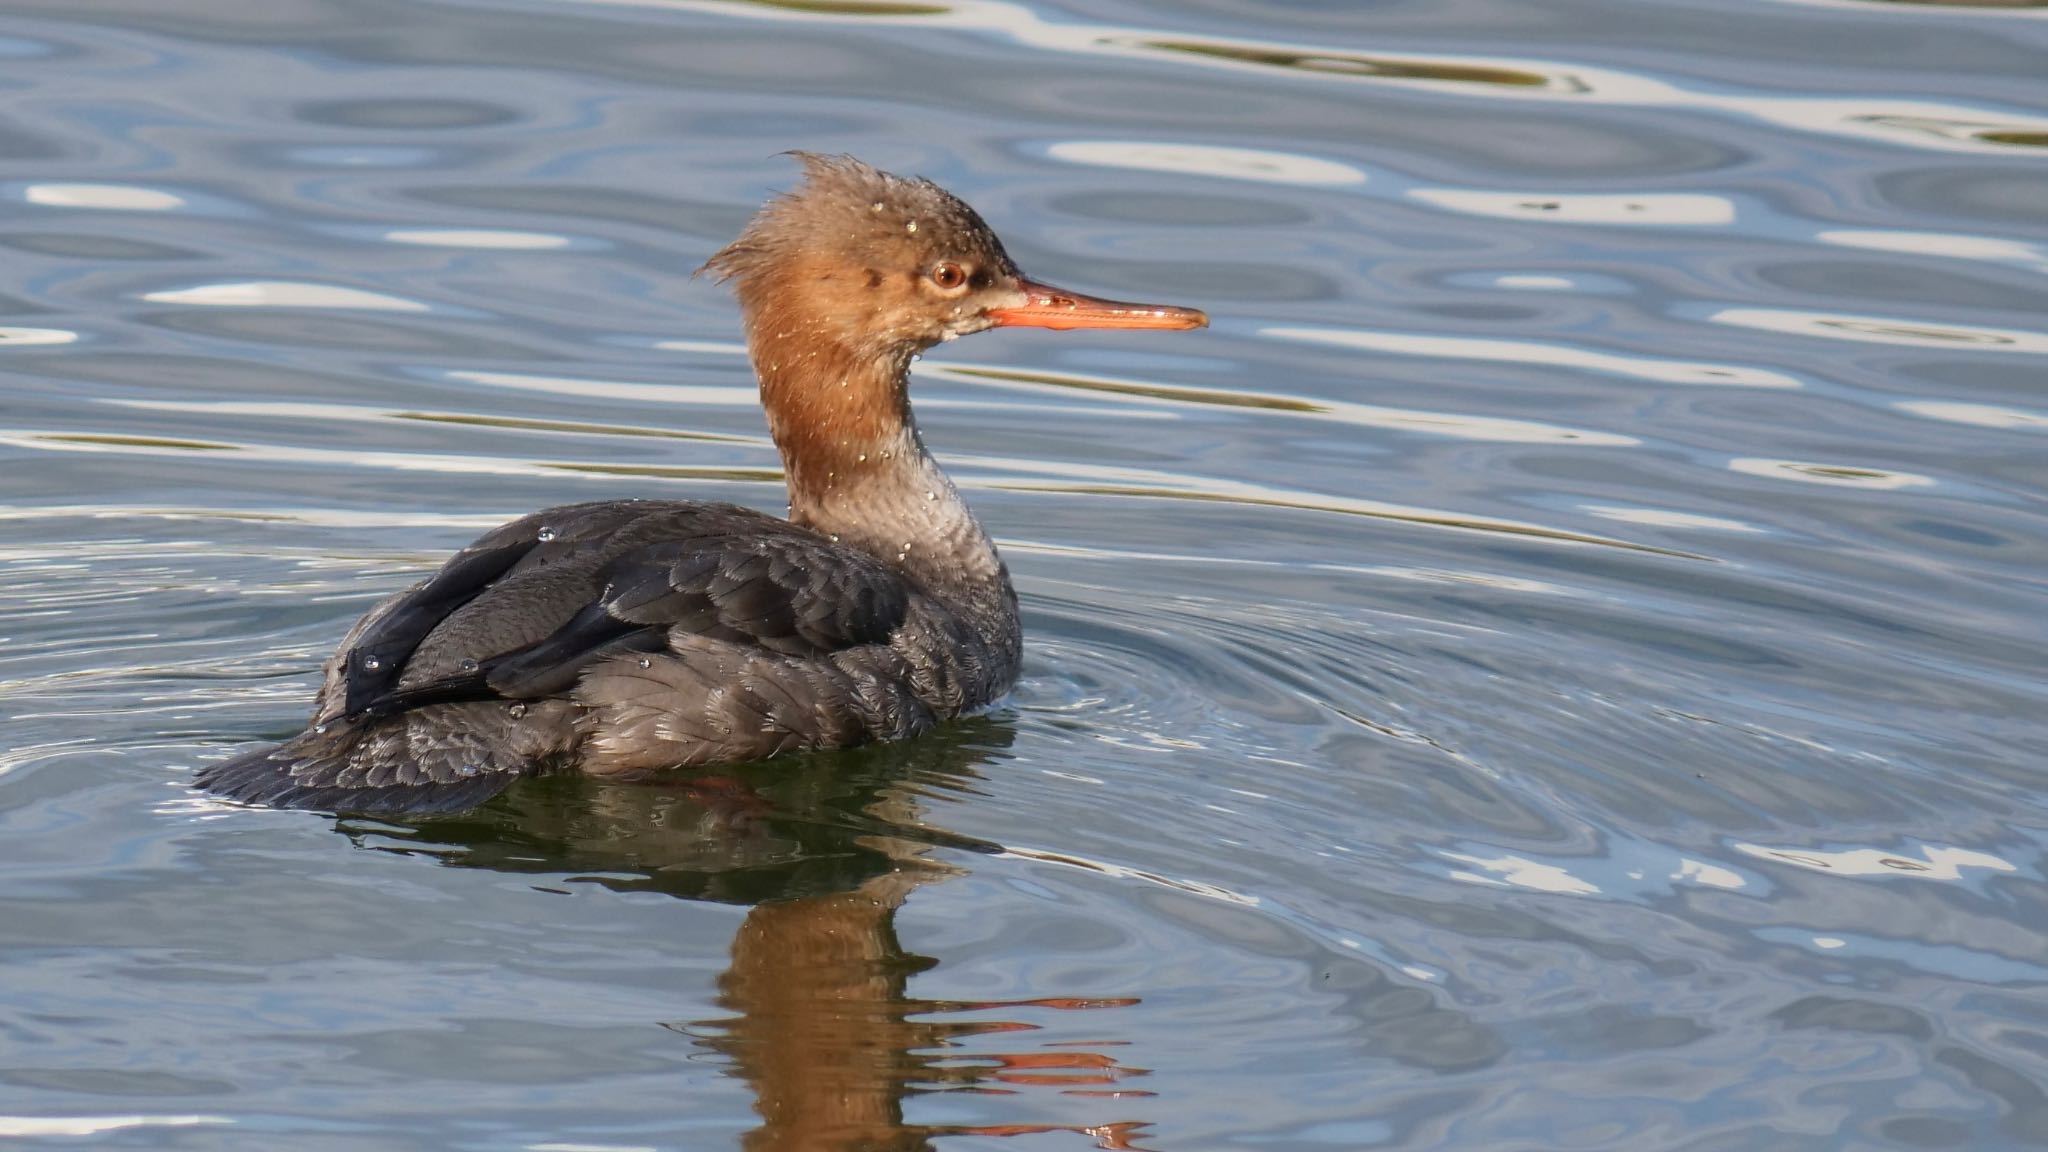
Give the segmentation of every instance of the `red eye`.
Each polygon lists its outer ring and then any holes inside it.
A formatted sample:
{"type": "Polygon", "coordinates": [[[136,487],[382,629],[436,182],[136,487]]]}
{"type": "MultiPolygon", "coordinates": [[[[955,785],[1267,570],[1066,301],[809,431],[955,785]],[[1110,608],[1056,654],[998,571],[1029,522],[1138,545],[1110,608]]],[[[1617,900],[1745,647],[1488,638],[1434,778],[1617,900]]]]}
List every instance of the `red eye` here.
{"type": "Polygon", "coordinates": [[[929,278],[937,287],[947,290],[958,288],[966,282],[967,276],[960,266],[951,262],[943,262],[933,267],[929,274],[929,278]]]}

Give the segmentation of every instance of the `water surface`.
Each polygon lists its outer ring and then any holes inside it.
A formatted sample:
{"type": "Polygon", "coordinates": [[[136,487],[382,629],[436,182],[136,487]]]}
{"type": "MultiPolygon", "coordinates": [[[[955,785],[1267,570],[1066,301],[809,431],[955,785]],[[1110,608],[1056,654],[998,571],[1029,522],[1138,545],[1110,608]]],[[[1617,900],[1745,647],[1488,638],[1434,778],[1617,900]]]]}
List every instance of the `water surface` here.
{"type": "Polygon", "coordinates": [[[396,1149],[1994,1149],[2048,1145],[2048,657],[2048,8],[1815,0],[1404,0],[1383,4],[393,0],[15,0],[0,25],[0,957],[0,1135],[28,1147],[396,1149]],[[537,780],[468,816],[407,824],[233,808],[187,791],[194,767],[296,728],[325,653],[357,614],[492,523],[552,503],[638,495],[782,503],[729,298],[688,274],[793,173],[785,148],[841,150],[941,181],[980,208],[1030,272],[1083,290],[1205,307],[1215,326],[1190,335],[994,333],[935,351],[915,379],[925,433],[1006,550],[1027,612],[1027,673],[1004,708],[927,740],[643,786],[537,780]]]}

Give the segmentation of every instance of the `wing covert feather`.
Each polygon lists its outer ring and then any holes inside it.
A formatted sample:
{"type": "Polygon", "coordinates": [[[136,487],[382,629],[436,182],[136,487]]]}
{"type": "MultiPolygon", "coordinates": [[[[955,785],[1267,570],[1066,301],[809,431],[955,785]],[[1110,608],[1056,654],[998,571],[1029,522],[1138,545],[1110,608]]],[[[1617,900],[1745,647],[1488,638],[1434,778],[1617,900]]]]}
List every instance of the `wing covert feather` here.
{"type": "Polygon", "coordinates": [[[786,657],[817,659],[865,645],[885,644],[907,615],[912,591],[900,573],[864,553],[838,545],[801,527],[731,506],[651,505],[640,518],[619,524],[613,505],[604,505],[601,554],[558,535],[579,526],[571,508],[535,514],[490,533],[398,601],[358,638],[344,660],[347,717],[386,716],[431,704],[492,699],[535,699],[565,693],[587,668],[615,655],[675,649],[683,636],[699,637],[786,657]],[[531,610],[532,600],[515,589],[544,579],[554,586],[573,577],[591,590],[577,611],[557,618],[552,631],[490,619],[494,606],[531,610]],[[438,629],[461,629],[500,635],[507,631],[542,638],[505,650],[482,650],[438,629]],[[404,667],[409,656],[425,647],[434,648],[439,675],[404,667]],[[540,541],[541,523],[568,525],[540,541]],[[448,669],[450,651],[467,653],[448,669]]]}

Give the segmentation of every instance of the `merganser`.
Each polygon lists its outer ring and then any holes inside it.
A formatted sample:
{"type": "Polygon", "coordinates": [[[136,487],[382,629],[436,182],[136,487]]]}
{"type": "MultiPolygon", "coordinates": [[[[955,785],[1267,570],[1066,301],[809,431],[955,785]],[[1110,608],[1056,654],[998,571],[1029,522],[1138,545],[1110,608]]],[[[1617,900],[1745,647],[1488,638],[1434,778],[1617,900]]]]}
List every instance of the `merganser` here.
{"type": "Polygon", "coordinates": [[[350,631],[326,665],[308,728],[294,738],[202,768],[196,785],[233,800],[287,807],[380,813],[452,811],[477,805],[524,775],[560,770],[631,779],[667,769],[758,760],[794,751],[908,738],[1001,698],[1018,676],[1022,647],[1017,598],[996,547],[922,441],[908,401],[908,369],[915,355],[940,342],[995,327],[1189,329],[1207,324],[1200,310],[1097,299],[1026,280],[979,214],[934,183],[886,174],[852,157],[800,153],[802,185],[766,203],[735,240],[701,266],[734,286],[771,436],[785,464],[789,519],[726,503],[631,500],[584,503],[538,511],[488,532],[423,581],[377,604],[350,631]]]}

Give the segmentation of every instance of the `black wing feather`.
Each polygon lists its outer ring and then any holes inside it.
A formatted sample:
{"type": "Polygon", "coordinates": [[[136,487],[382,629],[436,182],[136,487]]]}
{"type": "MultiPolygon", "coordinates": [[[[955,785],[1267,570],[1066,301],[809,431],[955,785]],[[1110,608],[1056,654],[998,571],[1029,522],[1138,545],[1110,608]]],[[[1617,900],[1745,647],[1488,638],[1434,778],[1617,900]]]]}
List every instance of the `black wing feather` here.
{"type": "Polygon", "coordinates": [[[476,598],[536,546],[537,541],[532,536],[503,543],[491,543],[491,536],[451,558],[434,576],[398,603],[360,636],[346,657],[344,711],[352,717],[370,710],[375,700],[387,696],[397,684],[407,662],[428,634],[453,612],[476,598]]]}

